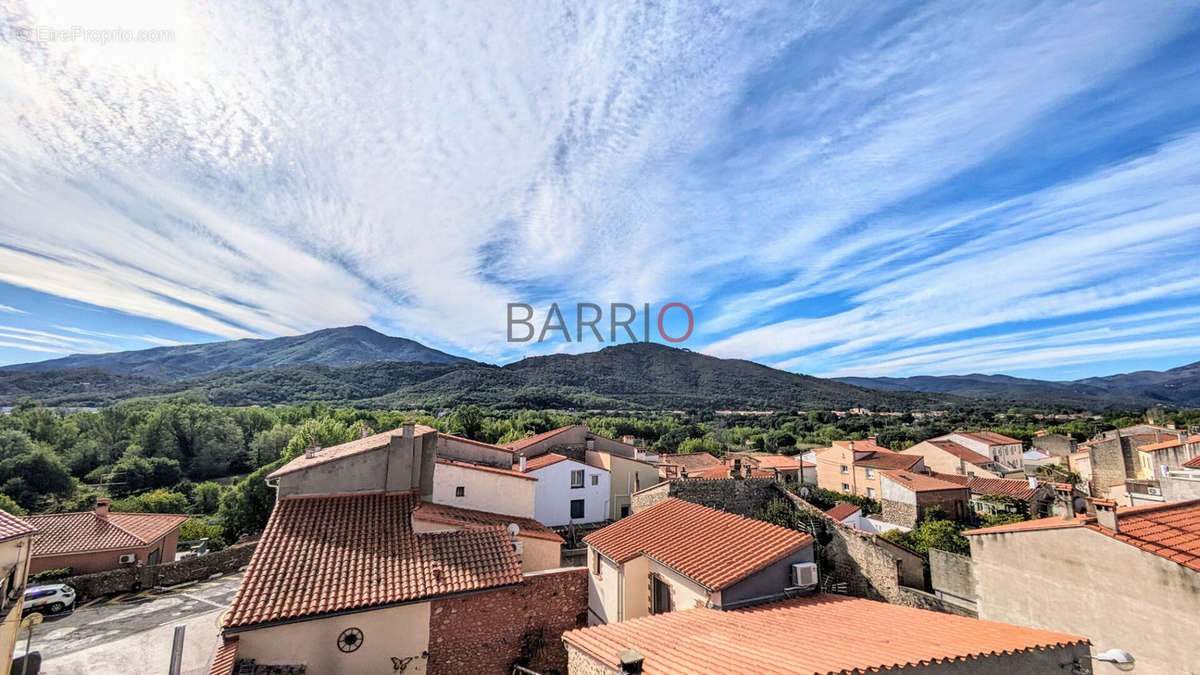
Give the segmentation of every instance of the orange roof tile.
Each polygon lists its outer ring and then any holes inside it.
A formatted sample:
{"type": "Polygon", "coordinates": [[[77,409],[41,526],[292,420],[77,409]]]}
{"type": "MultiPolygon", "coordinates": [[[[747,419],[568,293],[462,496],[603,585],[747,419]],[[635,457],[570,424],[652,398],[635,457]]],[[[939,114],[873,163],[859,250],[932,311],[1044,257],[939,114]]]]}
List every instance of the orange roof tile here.
{"type": "Polygon", "coordinates": [[[563,543],[564,540],[550,528],[533,519],[500,514],[428,502],[422,502],[413,512],[414,519],[464,527],[492,527],[499,526],[507,528],[508,524],[516,524],[519,528],[519,535],[563,543]]]}
{"type": "Polygon", "coordinates": [[[845,440],[841,441],[833,441],[832,446],[838,446],[844,449],[849,449],[852,444],[855,452],[865,451],[870,452],[895,453],[891,449],[880,445],[870,440],[845,440]]]}
{"type": "Polygon", "coordinates": [[[528,475],[517,470],[504,469],[485,465],[472,463],[458,460],[439,458],[436,463],[449,466],[453,466],[461,468],[507,475],[533,481],[538,481],[537,477],[528,475]]]}
{"type": "Polygon", "coordinates": [[[706,608],[688,609],[564,632],[562,640],[611,668],[619,668],[618,651],[634,648],[644,657],[643,672],[647,675],[716,675],[730,672],[730,664],[737,664],[738,672],[769,674],[855,674],[883,670],[915,668],[930,664],[967,663],[1017,652],[1090,644],[1086,638],[844,596],[820,594],[728,611],[706,608]],[[796,636],[811,631],[814,626],[820,626],[820,640],[796,640],[796,636]]]}
{"type": "Polygon", "coordinates": [[[535,444],[553,437],[559,434],[582,425],[570,425],[552,430],[504,444],[504,447],[516,452],[535,444]]]}
{"type": "Polygon", "coordinates": [[[829,517],[840,522],[844,520],[857,512],[861,511],[861,507],[850,503],[843,502],[836,505],[823,513],[829,517]]]}
{"type": "Polygon", "coordinates": [[[1138,446],[1137,450],[1141,452],[1152,452],[1179,447],[1192,443],[1200,443],[1200,434],[1183,439],[1173,437],[1159,442],[1138,446]]]}
{"type": "Polygon", "coordinates": [[[927,492],[949,490],[963,490],[964,486],[928,475],[899,470],[881,472],[882,476],[886,477],[894,483],[914,492],[927,492]]]}
{"type": "Polygon", "coordinates": [[[222,627],[228,629],[293,619],[311,618],[347,610],[388,605],[447,594],[474,591],[520,583],[522,579],[519,563],[504,527],[487,527],[449,532],[414,533],[411,526],[412,511],[420,504],[419,496],[411,493],[368,493],[362,494],[292,497],[279,499],[264,531],[222,627]]]}
{"type": "Polygon", "coordinates": [[[495,450],[499,450],[511,453],[512,452],[509,448],[502,446],[488,443],[467,438],[439,432],[438,435],[439,439],[445,439],[484,447],[495,450]]]}
{"type": "Polygon", "coordinates": [[[150,544],[167,535],[178,528],[188,519],[188,515],[172,514],[127,513],[110,512],[105,519],[90,511],[77,513],[48,514],[27,516],[26,520],[40,532],[40,536],[35,540],[32,552],[33,556],[47,556],[139,547],[150,544]]]}
{"type": "Polygon", "coordinates": [[[961,486],[968,487],[973,494],[994,494],[1010,496],[1025,500],[1033,498],[1038,493],[1038,488],[1030,488],[1028,480],[991,478],[973,476],[969,477],[957,474],[933,473],[932,476],[940,480],[951,482],[961,486]]]}
{"type": "Polygon", "coordinates": [[[797,457],[783,455],[770,454],[766,455],[752,455],[751,460],[758,463],[760,468],[769,468],[787,470],[796,470],[800,468],[802,460],[797,457]]]}
{"type": "Polygon", "coordinates": [[[1183,463],[1183,467],[1184,466],[1191,468],[1200,468],[1200,455],[1183,463]]]}
{"type": "Polygon", "coordinates": [[[1089,519],[1088,528],[1200,572],[1200,499],[1164,504],[1154,504],[1117,509],[1119,533],[1114,533],[1096,523],[1094,519],[1089,519]]]}
{"type": "Polygon", "coordinates": [[[930,440],[930,444],[956,457],[971,464],[980,466],[993,463],[991,458],[981,454],[952,441],[946,440],[930,440]]]}
{"type": "Polygon", "coordinates": [[[879,469],[898,469],[907,470],[911,469],[918,463],[922,461],[922,457],[918,455],[905,455],[889,451],[885,453],[875,452],[861,458],[854,460],[853,465],[879,469]]]}
{"type": "Polygon", "coordinates": [[[30,535],[36,533],[37,529],[27,522],[5,511],[0,510],[0,541],[6,541],[18,537],[30,535]]]}
{"type": "Polygon", "coordinates": [[[232,675],[237,659],[238,648],[239,644],[237,635],[230,637],[225,637],[215,653],[210,669],[209,675],[232,675]]]}
{"type": "Polygon", "coordinates": [[[1046,517],[1043,518],[964,531],[962,535],[1002,534],[1016,532],[1050,530],[1084,526],[1088,522],[1087,518],[1080,517],[1071,519],[1064,519],[1057,517],[1046,517]]]}
{"type": "Polygon", "coordinates": [[[692,579],[708,589],[719,590],[745,578],[766,566],[812,543],[812,537],[796,531],[674,498],[670,498],[586,536],[584,541],[611,559],[623,563],[640,555],[647,555],[692,579]]]}
{"type": "MultiPolygon", "coordinates": [[[[546,453],[526,460],[526,472],[533,471],[570,459],[563,455],[555,453],[546,453]]],[[[514,465],[514,469],[519,470],[519,460],[514,465]]]]}
{"type": "Polygon", "coordinates": [[[992,446],[999,445],[1008,445],[1021,444],[1022,441],[994,432],[985,430],[974,432],[954,432],[958,435],[974,439],[992,446]]]}
{"type": "MultiPolygon", "coordinates": [[[[383,448],[389,445],[392,437],[402,435],[403,427],[368,436],[338,445],[320,449],[316,456],[310,458],[303,455],[297,457],[267,476],[268,480],[290,473],[338,459],[383,448]]],[[[436,433],[435,429],[422,425],[414,425],[414,435],[419,437],[429,433],[436,433]]]]}

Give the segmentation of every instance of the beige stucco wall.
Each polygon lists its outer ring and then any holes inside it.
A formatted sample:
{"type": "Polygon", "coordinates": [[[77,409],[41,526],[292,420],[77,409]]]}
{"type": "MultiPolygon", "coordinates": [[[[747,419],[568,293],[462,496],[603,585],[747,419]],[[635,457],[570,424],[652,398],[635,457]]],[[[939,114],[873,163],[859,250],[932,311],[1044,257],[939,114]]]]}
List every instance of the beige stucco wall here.
{"type": "MultiPolygon", "coordinates": [[[[980,618],[1080,635],[1090,638],[1097,653],[1113,648],[1125,649],[1134,655],[1139,673],[1200,673],[1200,654],[1195,649],[1195,630],[1200,614],[1200,573],[1084,527],[1056,530],[969,536],[975,568],[980,618]]],[[[1097,665],[1096,673],[1116,672],[1111,666],[1097,665]]]]}
{"type": "Polygon", "coordinates": [[[607,452],[588,451],[585,456],[589,462],[601,465],[610,470],[610,510],[609,519],[619,520],[622,506],[631,506],[631,493],[655,485],[660,481],[657,467],[607,452]]]}
{"type": "Polygon", "coordinates": [[[490,471],[467,468],[438,462],[435,466],[433,485],[433,502],[435,503],[488,512],[530,518],[534,517],[536,487],[537,481],[490,471]],[[464,487],[464,497],[455,497],[458,486],[464,487]]]}
{"type": "MultiPolygon", "coordinates": [[[[11,604],[0,626],[0,660],[0,673],[8,673],[11,667],[11,659],[19,630],[19,624],[21,619],[23,590],[26,586],[26,578],[29,573],[29,557],[32,546],[31,537],[21,537],[0,543],[0,580],[6,579],[13,570],[14,588],[22,590],[11,604]]],[[[7,601],[0,596],[0,604],[7,601]]]]}
{"type": "Polygon", "coordinates": [[[589,626],[619,620],[619,608],[621,588],[621,566],[598,554],[595,548],[589,546],[587,561],[589,580],[589,626]],[[599,560],[600,574],[596,573],[597,558],[599,560]]]}
{"type": "Polygon", "coordinates": [[[239,640],[238,656],[242,659],[254,659],[261,664],[305,664],[313,675],[348,673],[391,675],[395,673],[392,657],[402,659],[413,656],[403,673],[426,673],[429,634],[430,604],[425,602],[294,623],[237,633],[239,640]],[[337,648],[337,640],[342,631],[354,626],[363,632],[363,642],[355,652],[343,653],[337,648]]]}
{"type": "Polygon", "coordinates": [[[924,466],[935,472],[963,475],[972,474],[979,477],[992,478],[1000,478],[1000,475],[976,465],[970,464],[946,451],[928,442],[922,442],[902,451],[901,454],[920,456],[924,458],[924,466]]]}

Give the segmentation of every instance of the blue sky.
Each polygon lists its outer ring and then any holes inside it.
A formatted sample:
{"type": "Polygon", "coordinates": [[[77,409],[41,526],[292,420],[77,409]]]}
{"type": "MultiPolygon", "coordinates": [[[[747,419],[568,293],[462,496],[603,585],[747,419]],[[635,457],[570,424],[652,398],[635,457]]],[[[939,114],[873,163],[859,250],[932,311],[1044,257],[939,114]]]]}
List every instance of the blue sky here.
{"type": "Polygon", "coordinates": [[[503,363],[529,354],[596,349],[596,343],[506,344],[506,304],[688,303],[697,319],[687,348],[819,375],[899,375],[981,372],[1064,379],[1200,361],[1200,8],[1182,3],[829,3],[488,4],[466,13],[433,2],[383,9],[297,1],[269,13],[253,2],[132,1],[104,7],[82,0],[15,0],[0,14],[0,364],[195,341],[293,334],[336,325],[364,324],[456,353],[503,363]],[[168,39],[107,42],[46,34],[75,27],[169,30],[168,39]]]}

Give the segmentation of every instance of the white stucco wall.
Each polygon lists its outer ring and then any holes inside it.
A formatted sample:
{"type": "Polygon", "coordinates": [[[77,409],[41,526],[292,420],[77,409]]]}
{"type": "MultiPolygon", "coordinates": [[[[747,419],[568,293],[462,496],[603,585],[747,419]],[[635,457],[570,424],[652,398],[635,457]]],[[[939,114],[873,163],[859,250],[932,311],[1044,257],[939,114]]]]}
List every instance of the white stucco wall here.
{"type": "Polygon", "coordinates": [[[490,471],[467,468],[439,462],[435,466],[432,498],[435,503],[507,515],[535,518],[535,506],[537,481],[490,471]],[[464,487],[464,497],[455,497],[456,489],[460,486],[464,487]]]}
{"type": "Polygon", "coordinates": [[[570,501],[577,499],[585,499],[584,518],[573,521],[577,523],[599,522],[607,519],[610,499],[610,479],[608,471],[568,459],[528,473],[536,477],[535,518],[540,522],[551,527],[569,524],[572,520],[570,516],[570,501]],[[584,469],[584,484],[582,488],[571,488],[571,470],[584,469]],[[596,486],[591,483],[593,475],[598,477],[596,486]]]}
{"type": "Polygon", "coordinates": [[[595,548],[589,547],[587,562],[589,577],[589,625],[593,625],[619,621],[619,597],[621,592],[620,581],[621,567],[605,557],[599,555],[595,548]],[[596,564],[599,559],[600,573],[596,574],[596,564]]]}
{"type": "Polygon", "coordinates": [[[390,674],[395,672],[391,658],[413,657],[404,670],[405,674],[426,672],[427,660],[422,654],[428,651],[430,603],[417,603],[382,609],[341,615],[330,618],[298,622],[267,628],[236,633],[239,638],[238,657],[244,659],[255,659],[258,663],[278,665],[306,664],[309,672],[316,674],[335,673],[390,674]],[[338,649],[337,638],[343,631],[351,626],[363,631],[363,640],[358,649],[350,653],[343,653],[338,649]]]}

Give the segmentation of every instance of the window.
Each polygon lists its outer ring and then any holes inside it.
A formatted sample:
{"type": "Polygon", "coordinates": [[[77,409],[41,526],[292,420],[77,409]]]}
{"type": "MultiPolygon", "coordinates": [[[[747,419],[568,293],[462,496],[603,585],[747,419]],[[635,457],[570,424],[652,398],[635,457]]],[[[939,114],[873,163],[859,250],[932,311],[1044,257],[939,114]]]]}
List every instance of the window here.
{"type": "Polygon", "coordinates": [[[657,614],[671,611],[671,599],[670,586],[656,575],[652,577],[652,613],[657,614]]]}
{"type": "Polygon", "coordinates": [[[875,489],[868,486],[867,491],[867,497],[870,498],[874,498],[875,496],[875,489]]]}
{"type": "Polygon", "coordinates": [[[840,473],[845,474],[849,473],[848,472],[848,466],[846,465],[841,465],[840,468],[840,473]]]}
{"type": "Polygon", "coordinates": [[[580,469],[571,471],[571,488],[582,488],[584,485],[584,470],[580,469]]]}
{"type": "Polygon", "coordinates": [[[592,474],[591,477],[591,485],[594,486],[598,486],[599,482],[599,474],[592,474]]]}
{"type": "Polygon", "coordinates": [[[845,483],[842,483],[841,486],[842,491],[848,493],[850,489],[849,484],[845,483]]]}
{"type": "Polygon", "coordinates": [[[582,499],[570,500],[570,519],[582,519],[585,515],[585,500],[582,499]]]}
{"type": "Polygon", "coordinates": [[[627,505],[621,505],[620,510],[620,518],[627,517],[630,513],[630,505],[626,504],[627,505]]]}
{"type": "Polygon", "coordinates": [[[465,486],[457,486],[455,489],[455,497],[465,497],[465,486]]]}
{"type": "Polygon", "coordinates": [[[874,470],[868,467],[865,471],[866,478],[870,479],[874,478],[874,470]]]}
{"type": "Polygon", "coordinates": [[[600,555],[598,551],[594,551],[593,568],[593,572],[598,578],[601,574],[601,564],[600,555]]]}

